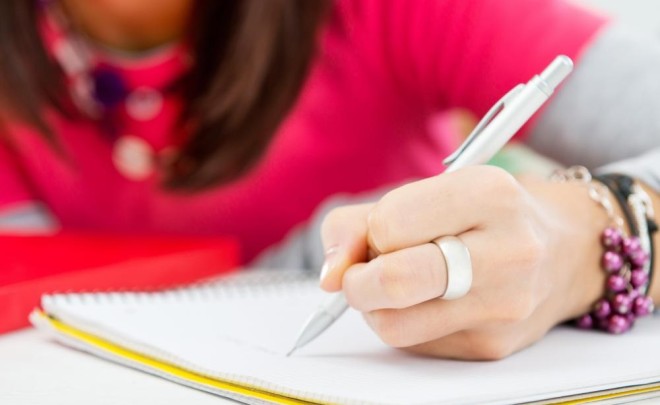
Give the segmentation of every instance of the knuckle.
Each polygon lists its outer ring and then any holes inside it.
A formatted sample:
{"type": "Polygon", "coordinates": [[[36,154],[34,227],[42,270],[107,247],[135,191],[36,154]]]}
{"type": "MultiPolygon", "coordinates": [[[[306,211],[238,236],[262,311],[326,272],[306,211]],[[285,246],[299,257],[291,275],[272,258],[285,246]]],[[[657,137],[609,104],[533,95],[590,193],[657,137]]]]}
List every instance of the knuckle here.
{"type": "Polygon", "coordinates": [[[363,311],[367,309],[363,304],[361,298],[363,295],[356,286],[356,284],[354,281],[354,273],[349,270],[344,275],[342,282],[342,289],[346,299],[349,305],[353,308],[359,311],[363,311]]]}
{"type": "Polygon", "coordinates": [[[382,310],[374,311],[370,313],[372,327],[381,340],[386,344],[392,347],[403,347],[410,346],[406,335],[403,318],[397,310],[392,310],[384,309],[382,310]]]}
{"type": "Polygon", "coordinates": [[[469,340],[470,347],[469,350],[470,354],[475,360],[494,361],[504,359],[514,352],[512,345],[505,340],[496,336],[476,332],[465,337],[469,340]]]}
{"type": "Polygon", "coordinates": [[[481,167],[480,179],[481,183],[481,192],[496,196],[502,208],[510,208],[518,210],[522,199],[524,195],[522,187],[515,177],[501,168],[490,166],[481,167]]]}
{"type": "Polygon", "coordinates": [[[514,176],[505,170],[495,166],[484,166],[483,168],[482,179],[492,185],[496,189],[509,188],[513,189],[516,188],[518,183],[514,176]]]}
{"type": "Polygon", "coordinates": [[[402,268],[395,259],[381,257],[372,260],[372,265],[375,266],[378,279],[378,284],[384,297],[389,305],[396,307],[400,306],[409,295],[413,293],[412,288],[412,282],[411,278],[402,268]]]}
{"type": "Polygon", "coordinates": [[[367,219],[367,224],[370,242],[373,248],[379,253],[381,253],[385,251],[386,242],[388,238],[388,225],[386,221],[386,216],[383,212],[385,208],[379,203],[370,210],[367,219]]]}
{"type": "Polygon", "coordinates": [[[371,245],[380,253],[386,253],[393,250],[394,235],[394,230],[400,222],[399,213],[392,201],[396,201],[398,197],[396,197],[397,189],[386,194],[378,203],[373,206],[368,215],[367,220],[367,224],[371,245]]]}

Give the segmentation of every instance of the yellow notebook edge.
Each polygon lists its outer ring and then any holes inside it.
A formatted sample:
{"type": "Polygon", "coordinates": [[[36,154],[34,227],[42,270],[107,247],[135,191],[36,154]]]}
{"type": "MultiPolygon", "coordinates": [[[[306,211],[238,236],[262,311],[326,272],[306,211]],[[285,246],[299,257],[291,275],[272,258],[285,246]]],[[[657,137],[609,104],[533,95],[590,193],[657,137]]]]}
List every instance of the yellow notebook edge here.
{"type": "Polygon", "coordinates": [[[558,398],[552,402],[542,402],[545,403],[551,404],[574,405],[585,404],[589,403],[600,402],[614,399],[660,391],[660,383],[651,383],[632,388],[629,387],[625,388],[614,389],[588,394],[579,395],[563,398],[558,398]]]}
{"type": "Polygon", "coordinates": [[[224,394],[229,398],[238,399],[252,398],[273,403],[285,405],[320,404],[319,402],[296,398],[264,390],[260,388],[221,380],[202,375],[172,364],[143,355],[76,328],[48,315],[40,309],[35,309],[30,315],[30,322],[39,329],[47,329],[51,332],[109,355],[114,358],[122,360],[120,363],[148,373],[162,377],[169,376],[171,381],[190,383],[185,384],[208,392],[224,394]],[[204,390],[204,386],[211,389],[204,390]]]}
{"type": "MultiPolygon", "coordinates": [[[[35,309],[30,315],[30,319],[34,326],[40,329],[49,329],[49,332],[55,333],[68,339],[107,354],[110,361],[114,358],[122,360],[120,363],[151,374],[165,378],[178,383],[187,382],[185,385],[205,391],[226,396],[233,399],[252,398],[284,405],[323,404],[320,402],[290,397],[285,395],[267,391],[257,387],[242,385],[205,376],[165,362],[138,353],[76,328],[48,315],[40,309],[35,309]]],[[[540,404],[552,404],[577,405],[609,400],[660,391],[660,382],[641,385],[633,388],[626,387],[545,400],[533,403],[540,404]]]]}

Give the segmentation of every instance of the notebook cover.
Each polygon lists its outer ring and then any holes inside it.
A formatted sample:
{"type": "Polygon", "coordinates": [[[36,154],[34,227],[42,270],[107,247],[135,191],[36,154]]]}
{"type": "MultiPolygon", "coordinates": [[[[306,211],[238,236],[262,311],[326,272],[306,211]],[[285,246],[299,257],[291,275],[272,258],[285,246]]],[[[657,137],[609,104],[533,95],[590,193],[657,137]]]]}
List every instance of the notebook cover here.
{"type": "Polygon", "coordinates": [[[28,315],[39,303],[41,295],[46,293],[70,291],[123,290],[139,289],[143,290],[160,289],[188,283],[230,271],[239,265],[239,253],[238,244],[230,238],[202,238],[114,236],[73,233],[63,233],[53,236],[0,236],[0,244],[3,252],[0,267],[0,333],[28,326],[28,315]]]}

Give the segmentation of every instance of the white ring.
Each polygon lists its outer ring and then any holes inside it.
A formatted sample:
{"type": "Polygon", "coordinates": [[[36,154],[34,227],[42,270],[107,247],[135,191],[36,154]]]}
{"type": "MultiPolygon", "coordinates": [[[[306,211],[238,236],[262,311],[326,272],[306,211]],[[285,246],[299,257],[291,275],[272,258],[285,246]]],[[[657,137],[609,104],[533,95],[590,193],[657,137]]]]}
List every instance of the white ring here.
{"type": "Polygon", "coordinates": [[[447,300],[452,300],[460,298],[466,295],[470,290],[472,283],[472,265],[469,251],[466,245],[458,238],[454,236],[444,236],[434,240],[431,242],[439,247],[446,263],[447,273],[447,286],[445,292],[441,298],[447,300]]]}

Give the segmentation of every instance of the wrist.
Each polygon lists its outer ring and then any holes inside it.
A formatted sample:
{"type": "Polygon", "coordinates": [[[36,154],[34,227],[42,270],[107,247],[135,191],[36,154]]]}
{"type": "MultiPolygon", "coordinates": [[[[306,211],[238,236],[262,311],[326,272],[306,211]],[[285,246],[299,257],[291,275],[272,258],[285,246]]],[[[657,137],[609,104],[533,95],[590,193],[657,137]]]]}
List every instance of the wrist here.
{"type": "MultiPolygon", "coordinates": [[[[552,307],[549,311],[555,317],[554,322],[559,323],[575,318],[589,311],[593,305],[603,294],[606,275],[601,269],[600,260],[603,251],[600,242],[600,234],[611,223],[606,211],[589,197],[587,188],[584,184],[573,182],[562,183],[530,178],[520,178],[521,183],[537,201],[545,215],[549,231],[548,250],[548,267],[544,270],[552,273],[553,281],[553,290],[547,304],[552,307]]],[[[620,216],[619,207],[614,207],[620,216]]]]}
{"type": "Polygon", "coordinates": [[[576,181],[588,187],[589,197],[605,210],[610,224],[601,233],[599,240],[603,248],[601,266],[607,276],[607,280],[603,297],[593,305],[591,310],[582,315],[576,320],[579,327],[586,329],[598,329],[617,334],[628,331],[634,324],[637,318],[648,316],[653,309],[653,301],[649,294],[653,260],[652,234],[657,230],[654,220],[653,200],[643,188],[631,177],[617,174],[599,176],[595,182],[586,168],[577,166],[554,173],[553,180],[564,182],[576,181]],[[614,209],[618,206],[621,210],[626,221],[614,209]],[[613,197],[616,201],[616,205],[611,202],[613,197]]]}
{"type": "MultiPolygon", "coordinates": [[[[653,244],[655,253],[655,257],[653,265],[655,269],[652,269],[654,276],[651,281],[653,282],[649,287],[648,294],[656,305],[660,305],[660,250],[660,234],[656,233],[656,235],[650,239],[653,244]]],[[[637,182],[651,198],[655,215],[654,219],[657,224],[660,219],[660,199],[658,193],[646,185],[641,182],[637,182]]]]}

